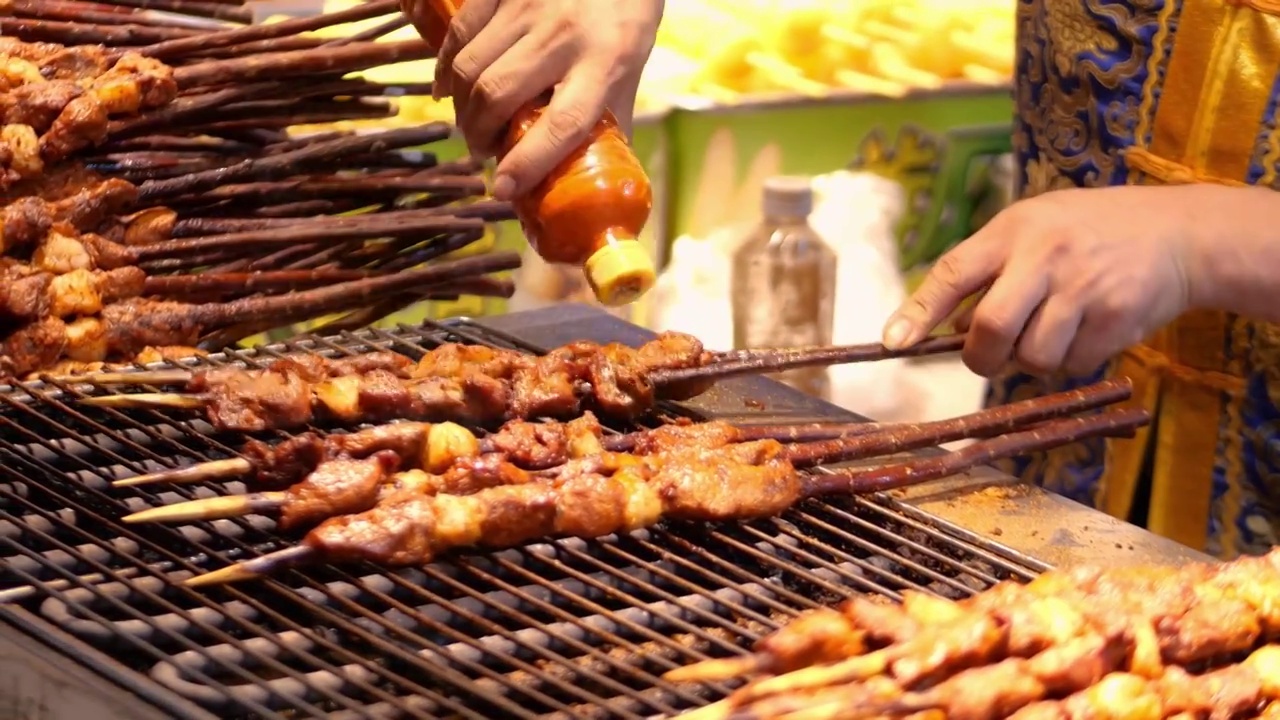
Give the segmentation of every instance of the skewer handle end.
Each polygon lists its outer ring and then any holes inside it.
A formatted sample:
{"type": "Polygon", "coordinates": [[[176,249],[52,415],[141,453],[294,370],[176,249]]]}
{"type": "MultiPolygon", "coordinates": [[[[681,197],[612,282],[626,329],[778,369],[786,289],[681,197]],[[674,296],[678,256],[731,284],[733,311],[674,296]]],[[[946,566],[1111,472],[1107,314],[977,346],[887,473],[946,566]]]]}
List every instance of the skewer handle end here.
{"type": "Polygon", "coordinates": [[[83,404],[98,407],[121,409],[198,409],[204,407],[205,403],[204,399],[199,396],[173,393],[139,393],[111,395],[83,398],[79,402],[83,404]]]}

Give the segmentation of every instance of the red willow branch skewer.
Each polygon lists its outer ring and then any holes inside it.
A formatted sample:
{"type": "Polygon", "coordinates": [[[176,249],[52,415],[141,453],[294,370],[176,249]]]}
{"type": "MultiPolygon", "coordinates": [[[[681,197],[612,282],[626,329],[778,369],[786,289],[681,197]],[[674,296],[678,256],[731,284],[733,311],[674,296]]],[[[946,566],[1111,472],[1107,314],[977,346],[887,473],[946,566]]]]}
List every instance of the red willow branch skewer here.
{"type": "MultiPolygon", "coordinates": [[[[509,299],[514,293],[514,284],[510,279],[490,277],[475,277],[420,288],[414,291],[414,300],[455,300],[461,295],[509,299]]],[[[250,337],[280,327],[275,321],[269,320],[232,326],[214,332],[200,339],[196,347],[212,350],[226,347],[245,337],[250,337]]],[[[316,328],[315,333],[334,325],[331,332],[338,332],[343,317],[316,328]]],[[[359,329],[367,326],[384,316],[378,315],[349,329],[359,329]]],[[[331,334],[328,328],[321,334],[331,334]]],[[[357,310],[353,313],[361,313],[365,310],[357,310]]]]}
{"type": "Polygon", "coordinates": [[[1037,427],[984,440],[942,455],[920,458],[907,462],[870,468],[845,470],[836,473],[814,475],[809,482],[809,494],[816,495],[880,492],[902,488],[958,474],[1002,459],[1046,450],[1093,437],[1130,437],[1133,432],[1149,423],[1151,414],[1140,408],[1129,408],[1086,417],[1051,421],[1037,427]]]}
{"type": "MultiPolygon", "coordinates": [[[[911,347],[892,351],[879,344],[846,347],[767,349],[727,351],[724,355],[724,362],[716,366],[715,376],[718,380],[736,376],[776,372],[799,368],[873,360],[914,357],[959,351],[963,349],[965,337],[962,333],[927,338],[911,347]]],[[[654,384],[677,384],[700,380],[711,371],[703,368],[689,368],[677,370],[665,370],[654,376],[654,384]]]]}
{"type": "Polygon", "coordinates": [[[133,24],[97,24],[40,20],[0,16],[0,33],[30,42],[49,42],[67,45],[108,45],[113,47],[130,46],[140,46],[172,39],[198,36],[200,31],[177,27],[133,24]]]}
{"type": "Polygon", "coordinates": [[[334,242],[392,237],[419,237],[484,229],[485,220],[436,215],[432,216],[395,217],[388,213],[368,216],[367,221],[361,224],[346,225],[316,222],[314,227],[301,223],[292,226],[225,235],[169,241],[150,245],[119,247],[119,253],[111,256],[101,251],[99,265],[104,268],[140,264],[152,259],[185,257],[217,251],[221,252],[243,248],[258,250],[266,247],[299,243],[334,242]]]}
{"type": "Polygon", "coordinates": [[[392,130],[364,135],[338,138],[334,140],[306,145],[298,149],[249,160],[226,167],[170,180],[144,183],[139,189],[140,201],[153,204],[158,200],[169,197],[207,191],[222,185],[247,181],[278,179],[291,176],[316,161],[374,151],[380,151],[425,145],[449,138],[454,130],[446,123],[432,123],[421,127],[392,130]]]}
{"type": "Polygon", "coordinates": [[[189,27],[187,18],[178,17],[168,17],[144,10],[114,6],[93,2],[81,2],[77,0],[12,0],[12,10],[15,17],[72,22],[80,22],[103,25],[108,24],[130,24],[166,27],[189,27]]]}
{"type": "MultiPolygon", "coordinates": [[[[388,175],[402,171],[387,171],[370,176],[354,177],[302,178],[279,181],[227,185],[190,197],[194,201],[204,203],[251,198],[265,204],[322,199],[427,193],[442,194],[452,198],[484,195],[486,191],[484,179],[470,175],[445,175],[428,170],[408,175],[388,175]]],[[[241,229],[251,226],[263,228],[273,225],[281,225],[290,221],[274,223],[269,220],[243,220],[241,229]]],[[[169,205],[182,205],[187,197],[173,198],[169,205]]],[[[208,220],[209,226],[217,227],[218,220],[208,220]]],[[[198,225],[201,221],[196,219],[191,222],[198,225]]],[[[231,228],[229,223],[219,227],[231,228]]],[[[226,228],[218,232],[232,232],[226,228]]]]}
{"type": "Polygon", "coordinates": [[[391,496],[372,511],[328,519],[307,534],[299,545],[192,578],[184,584],[195,586],[242,581],[321,560],[379,562],[385,565],[426,565],[451,550],[508,547],[546,537],[591,537],[630,532],[670,519],[699,522],[748,520],[778,515],[802,499],[821,495],[870,493],[936,479],[1006,457],[1076,442],[1087,438],[1130,433],[1150,420],[1145,410],[1122,410],[1085,417],[1051,421],[1034,429],[976,443],[940,457],[918,458],[867,470],[840,471],[829,475],[804,475],[776,456],[768,441],[736,448],[726,457],[681,453],[641,456],[623,472],[610,475],[577,472],[569,466],[551,482],[529,482],[491,487],[465,496],[433,495],[409,491],[391,496]],[[730,471],[744,476],[726,493],[723,477],[730,471]]]}
{"type": "Polygon", "coordinates": [[[242,0],[95,0],[103,4],[163,11],[177,14],[218,19],[248,25],[253,23],[253,10],[244,6],[242,0]]]}
{"type": "MultiPolygon", "coordinates": [[[[1132,384],[1126,379],[1105,381],[1079,389],[1016,402],[945,420],[911,424],[839,423],[775,424],[734,426],[722,421],[686,426],[673,426],[603,437],[600,444],[609,452],[642,451],[647,440],[692,433],[685,428],[699,428],[711,442],[736,443],[771,440],[798,445],[787,450],[787,457],[798,466],[853,460],[941,445],[948,442],[1014,432],[1029,425],[1122,402],[1131,396],[1132,384]]],[[[157,483],[190,484],[257,473],[253,486],[271,490],[297,482],[314,468],[320,457],[348,456],[358,458],[380,450],[394,449],[390,444],[366,443],[366,439],[381,438],[384,431],[376,427],[343,435],[317,436],[309,433],[273,446],[252,442],[245,449],[249,457],[220,460],[115,481],[116,487],[130,487],[157,483]],[[299,446],[310,446],[318,440],[325,450],[318,455],[299,458],[299,446]],[[361,447],[364,453],[351,450],[361,447]]],[[[478,454],[499,452],[502,445],[491,436],[478,438],[478,454]]],[[[406,422],[392,427],[417,428],[429,434],[431,424],[406,422]]],[[[529,460],[520,464],[531,471],[548,467],[529,460]]]]}
{"type": "Polygon", "coordinates": [[[376,40],[409,26],[410,22],[407,17],[402,14],[397,17],[376,26],[358,32],[346,37],[337,38],[325,43],[325,47],[336,47],[359,42],[366,42],[376,40]]]}
{"type": "Polygon", "coordinates": [[[224,293],[231,292],[246,295],[263,292],[286,292],[369,278],[373,273],[357,270],[322,270],[286,271],[263,271],[244,273],[203,273],[196,275],[168,276],[152,276],[145,279],[144,294],[172,296],[202,293],[224,293]]]}
{"type": "Polygon", "coordinates": [[[277,53],[264,53],[223,60],[212,60],[174,69],[174,79],[182,89],[208,85],[218,85],[229,81],[249,82],[331,74],[343,74],[400,62],[431,58],[435,52],[422,40],[410,40],[391,43],[355,43],[318,52],[309,49],[277,53]]]}
{"type": "Polygon", "coordinates": [[[200,37],[158,43],[139,50],[143,54],[160,59],[167,59],[196,51],[201,51],[284,37],[349,23],[367,20],[400,11],[399,0],[372,0],[348,9],[309,17],[291,19],[269,24],[253,25],[217,33],[205,33],[200,37]]]}

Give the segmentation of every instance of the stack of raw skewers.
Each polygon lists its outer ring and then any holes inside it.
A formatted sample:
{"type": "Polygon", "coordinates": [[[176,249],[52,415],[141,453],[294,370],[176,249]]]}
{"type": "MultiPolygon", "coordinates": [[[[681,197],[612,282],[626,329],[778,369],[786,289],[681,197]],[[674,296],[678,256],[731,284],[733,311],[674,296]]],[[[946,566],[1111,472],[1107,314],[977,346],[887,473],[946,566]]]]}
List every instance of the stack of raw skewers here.
{"type": "Polygon", "coordinates": [[[959,602],[908,592],[900,604],[883,604],[857,597],[840,608],[808,612],[762,640],[749,657],[703,662],[667,674],[672,681],[724,681],[748,676],[754,679],[724,701],[683,715],[690,720],[736,719],[825,720],[865,718],[949,718],[953,720],[1097,720],[1280,718],[1280,549],[1263,556],[1176,568],[1080,568],[1048,572],[1026,585],[1006,583],[959,602]]]}
{"type": "MultiPolygon", "coordinates": [[[[808,497],[882,491],[950,475],[1001,457],[1058,446],[1088,437],[1129,434],[1148,419],[1143,410],[1095,410],[1128,399],[1131,387],[1122,380],[940,422],[911,425],[836,424],[734,427],[720,422],[668,426],[608,436],[596,418],[636,423],[661,400],[687,400],[729,375],[900,356],[879,346],[709,353],[691,336],[669,333],[638,348],[577,342],[539,357],[484,347],[445,344],[414,363],[395,353],[373,353],[333,361],[314,356],[284,359],[263,368],[104,374],[89,378],[97,384],[185,385],[186,393],[105,395],[81,400],[100,407],[203,410],[214,430],[240,433],[410,420],[339,435],[303,434],[274,445],[251,441],[236,458],[119,481],[121,486],[218,481],[246,475],[255,492],[156,506],[125,519],[134,522],[190,522],[250,514],[278,515],[283,530],[309,530],[301,544],[192,579],[197,584],[242,580],[316,561],[369,561],[387,565],[425,565],[449,551],[509,546],[549,536],[601,537],[669,521],[731,521],[775,516],[808,497]],[[818,464],[872,458],[964,438],[982,439],[952,453],[833,472],[807,472],[818,464]],[[497,430],[477,435],[463,425],[497,430]]],[[[927,341],[905,355],[955,351],[964,339],[945,336],[927,341]]]]}
{"type": "Polygon", "coordinates": [[[484,184],[475,162],[441,163],[418,148],[451,135],[447,124],[434,124],[369,134],[289,135],[290,125],[394,114],[390,96],[429,93],[429,85],[391,87],[346,76],[361,69],[431,56],[424,42],[375,42],[404,23],[396,0],[375,0],[332,15],[245,26],[250,12],[238,2],[197,0],[15,0],[0,6],[0,216],[0,377],[101,369],[104,363],[128,363],[186,356],[308,319],[336,315],[328,329],[362,326],[421,299],[510,295],[510,282],[493,276],[519,265],[513,253],[467,254],[491,221],[512,217],[507,205],[483,200],[484,184]],[[307,34],[317,28],[386,17],[386,22],[360,36],[326,41],[307,34]]]}

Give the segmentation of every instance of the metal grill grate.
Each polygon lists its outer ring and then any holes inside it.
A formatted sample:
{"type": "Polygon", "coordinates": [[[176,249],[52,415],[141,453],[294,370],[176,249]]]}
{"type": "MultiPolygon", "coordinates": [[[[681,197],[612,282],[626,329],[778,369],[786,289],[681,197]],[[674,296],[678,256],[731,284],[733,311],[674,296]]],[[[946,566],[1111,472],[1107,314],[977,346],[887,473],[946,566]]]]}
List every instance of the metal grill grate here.
{"type": "MultiPolygon", "coordinates": [[[[257,517],[178,526],[123,526],[116,517],[160,503],[244,491],[242,483],[114,490],[107,483],[121,477],[234,454],[243,437],[215,433],[202,421],[181,422],[152,411],[88,410],[65,403],[77,388],[31,383],[0,395],[0,594],[0,618],[20,624],[14,607],[36,614],[101,652],[80,660],[160,704],[173,717],[190,716],[196,706],[225,717],[587,717],[646,718],[700,706],[730,690],[669,685],[658,677],[666,670],[698,660],[745,652],[752,642],[802,610],[860,591],[895,597],[907,587],[960,597],[1005,578],[1026,579],[1044,568],[988,542],[946,528],[886,497],[806,503],[775,520],[726,526],[676,524],[596,541],[563,540],[393,572],[366,565],[288,572],[268,581],[202,591],[176,586],[174,580],[285,545],[269,518],[257,517]]],[[[258,363],[293,351],[335,355],[387,348],[415,356],[444,341],[459,341],[535,350],[465,320],[450,324],[314,338],[208,359],[204,363],[258,363]]]]}

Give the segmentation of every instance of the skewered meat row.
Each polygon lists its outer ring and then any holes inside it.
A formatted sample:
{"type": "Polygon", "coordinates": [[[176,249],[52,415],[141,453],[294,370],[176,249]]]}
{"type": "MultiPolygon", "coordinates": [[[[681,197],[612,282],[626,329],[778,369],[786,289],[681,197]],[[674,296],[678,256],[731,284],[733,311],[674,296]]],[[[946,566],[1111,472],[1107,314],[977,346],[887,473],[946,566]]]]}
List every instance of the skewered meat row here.
{"type": "MultiPolygon", "coordinates": [[[[689,714],[689,718],[773,717],[783,712],[805,712],[804,718],[901,717],[934,709],[959,719],[1004,717],[1023,709],[1027,717],[1078,717],[1096,699],[1121,690],[1148,697],[1182,669],[1252,650],[1260,641],[1280,635],[1280,606],[1274,601],[1280,584],[1280,551],[1219,565],[1194,565],[1176,569],[1103,569],[1086,567],[1048,572],[1025,586],[1007,582],[958,603],[908,591],[901,605],[884,605],[858,596],[837,610],[820,610],[806,614],[759,642],[754,657],[696,665],[667,674],[672,681],[722,679],[749,672],[772,675],[748,684],[724,702],[689,714]],[[1128,675],[1151,681],[1135,690],[1128,675]],[[1076,693],[1063,704],[1037,704],[1076,693]],[[874,697],[858,690],[877,686],[874,697]],[[1072,656],[1069,663],[1049,661],[1072,656]]],[[[1195,700],[1203,681],[1224,690],[1225,679],[1249,680],[1233,670],[1206,680],[1189,680],[1186,696],[1163,696],[1155,714],[1138,714],[1131,717],[1170,717],[1160,713],[1198,712],[1197,707],[1175,709],[1195,700]]],[[[1256,659],[1276,672],[1274,649],[1256,659]]],[[[1263,698],[1244,694],[1255,706],[1263,698]]]]}
{"type": "Polygon", "coordinates": [[[207,352],[197,347],[174,345],[148,346],[125,362],[119,363],[109,363],[104,361],[84,362],[69,360],[60,361],[38,373],[30,374],[24,379],[30,381],[39,380],[41,376],[67,376],[101,372],[114,368],[125,368],[136,365],[146,365],[163,362],[176,362],[181,360],[206,356],[207,352]]]}
{"type": "Polygon", "coordinates": [[[523,482],[487,488],[470,495],[425,495],[412,491],[389,494],[372,511],[328,519],[306,535],[301,545],[189,580],[194,585],[247,579],[291,565],[321,559],[337,561],[367,560],[390,565],[425,564],[447,550],[469,547],[505,547],[549,536],[595,537],[638,529],[665,519],[707,521],[752,519],[778,514],[802,498],[821,494],[875,492],[946,476],[1001,457],[1073,442],[1087,437],[1130,433],[1149,419],[1143,410],[1123,410],[1079,418],[1051,421],[1030,430],[980,442],[948,454],[877,467],[819,475],[804,475],[785,459],[783,444],[765,440],[710,449],[683,447],[645,456],[603,453],[575,460],[535,480],[526,472],[507,464],[501,473],[523,482]]]}
{"type": "Polygon", "coordinates": [[[246,298],[224,303],[188,304],[132,298],[105,306],[97,317],[82,317],[69,323],[57,317],[47,317],[12,332],[0,344],[0,374],[19,377],[52,365],[64,357],[81,362],[103,361],[111,357],[135,355],[147,347],[170,345],[198,345],[201,335],[208,329],[267,319],[277,324],[297,321],[309,315],[334,311],[384,292],[394,292],[441,283],[441,278],[464,277],[509,269],[519,266],[519,257],[513,254],[497,253],[438,264],[425,268],[279,296],[246,298]]]}
{"type": "MultiPolygon", "coordinates": [[[[708,447],[769,438],[788,443],[863,436],[842,456],[846,460],[905,451],[954,441],[1015,431],[1027,425],[1120,402],[1130,397],[1131,385],[1127,380],[1109,380],[1084,388],[989,409],[954,418],[918,424],[830,423],[734,426],[722,421],[667,426],[621,435],[601,435],[605,450],[651,453],[672,445],[695,443],[708,447]]],[[[392,450],[404,458],[422,457],[436,426],[420,422],[398,422],[343,434],[323,435],[312,432],[296,435],[274,445],[251,439],[242,449],[240,458],[212,461],[182,468],[115,481],[117,488],[162,482],[185,484],[251,473],[250,484],[260,489],[278,489],[299,481],[325,460],[340,457],[365,457],[381,450],[392,450]]],[[[542,469],[564,463],[569,442],[565,424],[516,420],[505,423],[498,431],[478,439],[477,453],[501,453],[523,469],[542,469]]],[[[397,353],[372,353],[347,359],[364,367],[380,361],[384,369],[408,371],[412,363],[397,353]]],[[[310,364],[314,376],[342,377],[341,368],[353,368],[340,360],[330,365],[313,355],[298,358],[310,364]]]]}
{"type": "MultiPolygon", "coordinates": [[[[84,402],[108,407],[202,407],[215,428],[244,432],[301,427],[321,418],[345,422],[385,422],[393,419],[448,420],[470,425],[492,425],[509,419],[564,418],[580,415],[585,406],[609,418],[635,419],[651,409],[659,398],[681,400],[703,393],[717,377],[716,355],[706,352],[697,338],[679,333],[666,333],[636,349],[619,344],[571,343],[542,356],[476,346],[446,344],[427,353],[409,376],[381,370],[320,380],[298,373],[286,363],[260,370],[214,371],[189,376],[186,394],[137,394],[86,398],[84,402]],[[679,383],[665,383],[664,372],[687,372],[679,383]]],[[[760,371],[900,356],[878,344],[836,348],[759,351],[750,355],[767,359],[758,366],[760,371]]],[[[930,339],[904,352],[911,354],[954,351],[963,341],[958,335],[930,339]]],[[[145,382],[178,380],[170,374],[109,376],[110,382],[145,382]]],[[[745,355],[734,353],[730,362],[736,367],[745,355]]]]}
{"type": "Polygon", "coordinates": [[[1177,667],[1168,668],[1160,678],[1153,679],[1130,673],[1112,673],[1094,685],[1060,700],[1042,701],[1025,706],[1010,716],[1015,720],[1085,720],[1116,712],[1120,708],[1128,708],[1127,713],[1153,718],[1257,717],[1261,705],[1272,707],[1280,698],[1280,645],[1270,644],[1252,652],[1245,661],[1196,675],[1177,667]]]}
{"type": "MultiPolygon", "coordinates": [[[[536,478],[522,472],[512,472],[520,458],[498,453],[481,454],[481,441],[465,428],[450,422],[430,426],[427,433],[398,434],[390,438],[398,448],[379,449],[361,458],[340,457],[320,461],[314,470],[283,491],[205,499],[143,511],[123,518],[127,522],[180,522],[215,519],[259,512],[280,512],[280,527],[286,530],[315,524],[326,518],[368,510],[380,501],[411,487],[422,493],[468,494],[489,487],[531,481],[536,478]]],[[[558,427],[564,460],[603,451],[601,427],[593,416],[585,416],[558,427]]]]}
{"type": "MultiPolygon", "coordinates": [[[[0,349],[0,371],[16,374],[130,358],[141,348],[219,344],[327,312],[372,310],[365,294],[353,291],[346,302],[306,308],[300,299],[278,316],[253,314],[245,304],[219,307],[210,302],[263,291],[276,292],[315,285],[321,281],[275,278],[205,274],[199,282],[157,281],[154,273],[209,266],[255,265],[239,270],[273,269],[271,263],[310,269],[306,243],[329,242],[340,257],[336,267],[377,268],[386,263],[390,272],[426,262],[469,243],[483,232],[483,211],[455,221],[441,208],[437,217],[377,214],[371,218],[299,222],[293,238],[257,238],[251,233],[223,233],[223,237],[173,241],[176,229],[211,216],[235,216],[244,198],[202,204],[199,193],[208,187],[305,177],[323,183],[337,156],[350,158],[384,175],[397,192],[443,193],[424,207],[483,190],[477,178],[393,178],[382,158],[447,136],[443,127],[416,128],[363,137],[288,140],[284,133],[211,127],[224,107],[243,116],[257,104],[265,127],[293,108],[334,104],[333,97],[352,97],[344,107],[354,113],[362,98],[387,93],[385,86],[340,78],[349,71],[424,54],[422,43],[351,43],[330,52],[261,54],[262,48],[243,45],[245,37],[298,31],[276,27],[208,35],[240,57],[171,67],[150,57],[147,47],[130,52],[96,46],[62,46],[0,37],[0,167],[30,178],[8,187],[0,213],[0,251],[17,253],[0,268],[0,317],[7,327],[0,349]],[[147,146],[147,133],[157,131],[187,145],[169,156],[176,165],[198,156],[205,171],[136,186],[118,179],[107,181],[63,158],[83,146],[111,139],[147,146]],[[158,309],[171,327],[125,328],[123,321],[158,309]],[[159,305],[137,299],[141,294],[193,301],[193,306],[159,305]],[[200,148],[187,133],[200,126],[219,136],[200,148]],[[184,202],[178,210],[144,206],[168,194],[184,202]],[[265,244],[304,243],[290,259],[265,244]],[[397,241],[372,243],[357,252],[363,238],[392,237],[397,241]],[[415,240],[422,243],[416,263],[408,263],[415,240]],[[139,290],[139,263],[150,276],[139,290]],[[193,337],[197,330],[218,329],[212,336],[193,337]]],[[[509,282],[482,283],[464,273],[398,294],[396,307],[380,302],[384,314],[416,300],[460,294],[510,294],[509,282]]],[[[381,206],[398,195],[359,186],[370,206],[381,206]]],[[[136,167],[117,155],[94,168],[136,167]]],[[[339,21],[338,15],[304,21],[318,27],[339,21]]],[[[172,58],[187,55],[180,42],[164,51],[172,58]]],[[[322,247],[312,247],[316,265],[325,265],[322,247]]],[[[164,165],[165,156],[131,156],[164,165]]],[[[272,49],[300,46],[287,37],[272,49]]],[[[361,16],[375,11],[368,6],[352,12],[361,16]]],[[[27,4],[39,17],[41,4],[27,4]]],[[[282,186],[275,194],[287,202],[282,186]]]]}
{"type": "MultiPolygon", "coordinates": [[[[322,53],[276,53],[258,57],[208,62],[175,70],[159,61],[133,52],[122,53],[103,68],[103,53],[80,53],[93,56],[90,63],[74,63],[74,71],[67,72],[65,62],[56,61],[63,76],[37,83],[28,68],[20,67],[10,75],[21,81],[0,98],[0,160],[5,160],[4,184],[41,174],[45,163],[59,161],[80,149],[103,142],[110,133],[110,118],[169,105],[183,89],[270,77],[286,77],[328,72],[340,74],[390,62],[425,57],[429,52],[422,42],[401,43],[354,43],[322,53]]],[[[67,49],[48,46],[22,48],[10,40],[11,55],[43,67],[46,58],[63,58],[67,49]]]]}
{"type": "MultiPolygon", "coordinates": [[[[282,511],[282,527],[291,528],[339,515],[365,511],[397,485],[384,480],[387,473],[412,467],[441,477],[439,491],[458,495],[460,487],[476,489],[504,483],[512,477],[501,469],[545,470],[604,451],[652,455],[694,446],[704,451],[763,440],[789,443],[782,456],[796,467],[866,458],[959,439],[1016,431],[1043,421],[1121,401],[1129,396],[1130,384],[1111,380],[1091,387],[937,422],[875,428],[862,423],[735,427],[723,422],[674,425],[609,437],[594,416],[589,414],[565,424],[512,421],[493,434],[479,439],[456,424],[399,423],[326,438],[310,434],[285,441],[277,452],[263,443],[250,444],[258,459],[260,489],[285,491],[201,499],[149,509],[124,518],[130,522],[188,522],[267,512],[282,511]]],[[[254,467],[249,460],[231,460],[116,482],[121,487],[172,479],[191,481],[209,478],[209,473],[254,467]]]]}
{"type": "Polygon", "coordinates": [[[281,527],[289,529],[339,515],[365,511],[396,490],[397,482],[387,483],[385,474],[410,467],[441,477],[437,490],[450,494],[525,481],[526,475],[506,472],[509,468],[574,471],[611,465],[621,455],[590,459],[591,454],[630,451],[637,455],[655,455],[693,447],[706,452],[724,448],[731,456],[739,450],[730,446],[764,441],[789,443],[780,456],[796,468],[865,458],[959,439],[1019,430],[1039,422],[1127,399],[1130,389],[1128,383],[1108,382],[1088,388],[950,420],[861,432],[862,424],[738,427],[721,422],[667,426],[609,438],[591,413],[565,424],[512,421],[491,436],[477,438],[456,424],[401,423],[374,428],[348,436],[336,436],[329,446],[312,440],[286,447],[283,458],[303,461],[268,469],[268,479],[284,488],[280,470],[296,473],[309,465],[313,468],[284,491],[201,499],[146,510],[124,518],[129,522],[185,522],[281,511],[281,527]],[[296,458],[298,449],[311,450],[311,457],[296,458]]]}
{"type": "Polygon", "coordinates": [[[0,253],[7,253],[13,249],[38,242],[55,228],[63,232],[79,230],[88,231],[100,226],[110,217],[123,211],[137,201],[138,191],[133,185],[123,180],[111,179],[83,189],[68,197],[54,201],[45,200],[39,197],[27,196],[13,200],[0,209],[0,253]]]}

